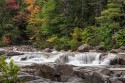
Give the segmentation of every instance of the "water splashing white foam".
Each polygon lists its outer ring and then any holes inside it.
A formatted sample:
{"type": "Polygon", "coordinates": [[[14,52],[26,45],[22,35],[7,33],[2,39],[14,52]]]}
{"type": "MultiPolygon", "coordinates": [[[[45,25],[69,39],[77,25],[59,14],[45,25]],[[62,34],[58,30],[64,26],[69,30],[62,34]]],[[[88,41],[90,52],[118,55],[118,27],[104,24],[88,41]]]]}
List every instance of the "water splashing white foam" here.
{"type": "MultiPolygon", "coordinates": [[[[64,62],[64,63],[73,65],[78,66],[87,66],[102,65],[108,65],[113,58],[115,58],[116,55],[114,54],[109,54],[102,60],[100,60],[100,57],[101,53],[92,52],[80,53],[76,53],[75,56],[67,56],[69,55],[65,56],[68,58],[60,58],[60,57],[65,55],[66,53],[67,52],[62,52],[54,51],[50,53],[38,51],[36,52],[24,52],[16,51],[16,47],[14,50],[14,51],[22,53],[24,53],[24,55],[20,55],[8,57],[6,60],[7,64],[8,62],[9,64],[10,60],[14,60],[14,63],[17,65],[31,65],[32,63],[36,63],[40,64],[38,63],[54,62],[57,60],[60,60],[61,62],[61,59],[63,63],[63,61],[67,61],[69,62],[64,62]],[[67,60],[62,60],[63,59],[69,59],[67,60]]],[[[1,50],[3,50],[2,48],[1,50]]]]}
{"type": "Polygon", "coordinates": [[[79,65],[79,66],[82,65],[82,66],[85,65],[95,65],[99,64],[100,60],[99,62],[100,54],[102,53],[95,53],[90,52],[86,53],[80,53],[75,55],[75,57],[71,57],[70,55],[68,64],[71,64],[76,66],[79,65]]]}
{"type": "Polygon", "coordinates": [[[110,63],[110,61],[116,57],[116,54],[109,53],[105,58],[105,59],[101,61],[101,64],[106,65],[110,63]]]}

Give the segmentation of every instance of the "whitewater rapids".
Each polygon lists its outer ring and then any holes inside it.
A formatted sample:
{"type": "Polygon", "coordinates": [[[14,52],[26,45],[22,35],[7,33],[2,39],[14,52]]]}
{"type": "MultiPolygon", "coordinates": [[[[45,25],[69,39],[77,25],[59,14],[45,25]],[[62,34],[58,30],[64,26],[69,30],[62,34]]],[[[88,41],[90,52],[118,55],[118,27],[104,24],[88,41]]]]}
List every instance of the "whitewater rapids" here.
{"type": "Polygon", "coordinates": [[[113,54],[111,54],[109,53],[102,61],[101,58],[100,59],[102,53],[91,52],[79,53],[75,53],[74,56],[68,55],[69,54],[65,52],[62,52],[54,51],[50,53],[44,52],[40,52],[40,51],[38,52],[20,52],[25,54],[23,55],[11,56],[6,59],[7,64],[8,63],[12,60],[14,60],[14,64],[17,65],[21,66],[26,65],[30,65],[34,63],[40,64],[42,63],[53,62],[57,63],[60,62],[73,65],[76,66],[87,66],[102,65],[109,65],[111,59],[112,59],[117,55],[113,54]],[[65,55],[66,53],[67,55],[65,55]]]}

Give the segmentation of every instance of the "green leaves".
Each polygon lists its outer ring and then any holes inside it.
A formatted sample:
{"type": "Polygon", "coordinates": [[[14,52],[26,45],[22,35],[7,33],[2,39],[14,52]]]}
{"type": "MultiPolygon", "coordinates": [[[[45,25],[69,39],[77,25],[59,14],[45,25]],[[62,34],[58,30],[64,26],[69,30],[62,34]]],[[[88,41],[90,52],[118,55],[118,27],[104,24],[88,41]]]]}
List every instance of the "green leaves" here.
{"type": "Polygon", "coordinates": [[[6,56],[2,56],[1,58],[0,56],[0,69],[2,72],[2,76],[0,76],[0,81],[1,79],[2,83],[16,83],[17,74],[20,69],[20,67],[14,65],[14,61],[12,59],[10,62],[8,66],[7,63],[5,61],[7,57],[6,56]]]}
{"type": "Polygon", "coordinates": [[[101,12],[101,16],[97,17],[96,18],[97,21],[101,23],[113,22],[117,21],[113,19],[115,18],[119,18],[118,17],[122,16],[122,11],[119,5],[119,3],[108,0],[110,1],[107,5],[107,9],[105,9],[101,12]]]}
{"type": "Polygon", "coordinates": [[[125,28],[123,29],[122,29],[116,34],[115,35],[116,41],[117,39],[117,43],[120,47],[121,46],[125,44],[125,28]]]}

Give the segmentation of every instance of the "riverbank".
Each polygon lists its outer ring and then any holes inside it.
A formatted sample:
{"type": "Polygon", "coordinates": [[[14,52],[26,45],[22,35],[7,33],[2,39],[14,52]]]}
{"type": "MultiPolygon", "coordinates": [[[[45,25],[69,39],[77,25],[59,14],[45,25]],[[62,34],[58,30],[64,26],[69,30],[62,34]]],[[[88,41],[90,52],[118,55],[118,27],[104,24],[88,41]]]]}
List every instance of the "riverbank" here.
{"type": "Polygon", "coordinates": [[[13,59],[15,64],[22,67],[21,71],[18,74],[18,81],[22,81],[26,79],[26,83],[35,83],[33,82],[42,83],[87,83],[106,83],[104,82],[111,83],[124,83],[125,69],[124,71],[125,65],[125,49],[122,47],[118,49],[112,49],[111,51],[107,52],[103,51],[102,49],[100,50],[94,49],[96,50],[88,49],[90,47],[87,45],[82,45],[82,46],[78,48],[78,50],[73,52],[71,51],[58,51],[54,49],[51,49],[47,48],[41,51],[36,49],[31,46],[15,46],[5,47],[1,48],[1,49],[0,53],[4,53],[3,54],[8,56],[8,59],[5,61],[8,62],[13,59]]]}

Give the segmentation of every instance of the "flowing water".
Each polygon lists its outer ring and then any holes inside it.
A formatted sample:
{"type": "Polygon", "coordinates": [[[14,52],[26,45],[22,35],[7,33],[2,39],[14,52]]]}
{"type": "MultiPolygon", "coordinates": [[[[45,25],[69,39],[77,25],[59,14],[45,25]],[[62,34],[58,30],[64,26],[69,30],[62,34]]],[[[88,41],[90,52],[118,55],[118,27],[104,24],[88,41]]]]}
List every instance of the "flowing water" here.
{"type": "MultiPolygon", "coordinates": [[[[48,52],[40,52],[42,51],[34,52],[26,52],[16,51],[15,49],[12,51],[21,52],[19,53],[24,53],[24,55],[11,56],[6,59],[7,64],[8,62],[9,64],[10,60],[14,60],[14,63],[17,65],[30,65],[34,63],[41,64],[39,63],[53,62],[60,63],[58,62],[63,63],[70,64],[76,66],[86,66],[101,65],[108,65],[113,58],[115,58],[116,55],[114,54],[110,54],[110,53],[103,59],[101,59],[101,55],[102,53],[91,52],[79,53],[75,53],[74,56],[72,56],[66,52],[61,52],[55,51],[47,53],[48,52]]],[[[0,50],[4,50],[2,49],[0,49],[0,50]]]]}

